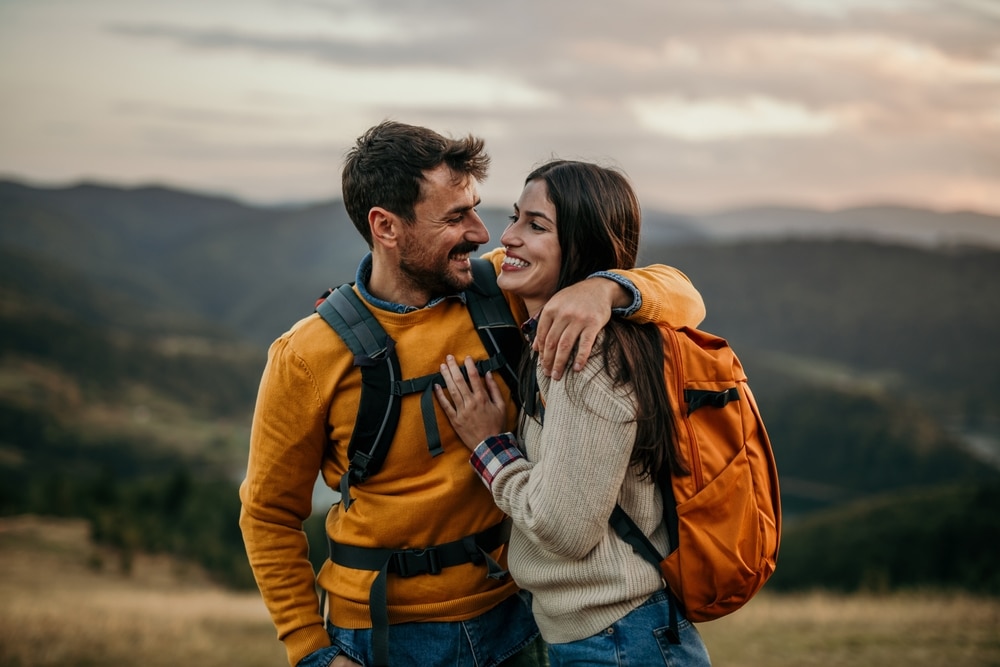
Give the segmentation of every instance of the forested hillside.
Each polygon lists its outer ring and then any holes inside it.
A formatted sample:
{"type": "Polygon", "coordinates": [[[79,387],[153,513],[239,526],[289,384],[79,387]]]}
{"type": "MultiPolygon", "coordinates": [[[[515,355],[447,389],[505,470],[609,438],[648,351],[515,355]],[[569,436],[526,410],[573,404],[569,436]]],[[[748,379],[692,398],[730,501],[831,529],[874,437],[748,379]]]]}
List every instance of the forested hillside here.
{"type": "MultiPolygon", "coordinates": [[[[139,549],[174,551],[204,561],[221,579],[246,585],[248,579],[234,522],[253,402],[268,343],[295,320],[311,312],[314,298],[327,286],[351,279],[364,246],[337,202],[301,208],[254,208],[229,200],[159,189],[122,190],[94,185],[46,191],[0,182],[0,513],[35,512],[87,516],[99,538],[127,553],[139,549]]],[[[987,543],[960,528],[976,503],[995,503],[1000,447],[1000,410],[990,397],[1000,360],[1000,252],[979,248],[923,248],[842,240],[699,244],[684,220],[659,216],[671,225],[649,235],[641,261],[669,263],[687,272],[704,296],[710,313],[703,327],[730,339],[745,363],[775,446],[787,520],[783,549],[791,563],[811,561],[819,550],[837,563],[850,543],[873,559],[872,574],[843,574],[790,564],[779,585],[794,588],[828,582],[840,586],[932,584],[993,587],[980,567],[987,543]],[[914,540],[937,544],[934,556],[915,560],[910,574],[897,576],[900,554],[914,540]],[[944,581],[933,576],[935,558],[955,564],[954,549],[964,550],[963,576],[944,581]],[[878,538],[896,515],[907,532],[889,548],[878,538]],[[820,540],[844,530],[862,542],[820,540]],[[920,521],[929,501],[936,509],[936,521],[920,521]]],[[[970,524],[980,536],[996,533],[1000,507],[990,506],[970,524]]],[[[505,214],[483,210],[496,239],[505,214]]]]}
{"type": "Polygon", "coordinates": [[[704,327],[721,332],[743,348],[777,353],[789,359],[822,360],[839,364],[889,390],[911,396],[923,393],[948,412],[974,422],[997,416],[996,402],[989,398],[990,388],[1000,376],[1000,347],[989,343],[1000,339],[1000,252],[968,247],[935,250],[848,241],[813,242],[787,241],[730,245],[646,247],[646,258],[679,266],[705,294],[709,311],[704,327]]]}

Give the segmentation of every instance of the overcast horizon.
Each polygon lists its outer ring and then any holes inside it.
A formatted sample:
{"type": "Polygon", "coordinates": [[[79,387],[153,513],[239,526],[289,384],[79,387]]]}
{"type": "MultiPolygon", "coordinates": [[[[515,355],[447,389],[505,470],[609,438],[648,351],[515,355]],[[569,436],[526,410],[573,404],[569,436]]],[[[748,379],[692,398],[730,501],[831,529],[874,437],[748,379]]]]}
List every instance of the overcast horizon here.
{"type": "Polygon", "coordinates": [[[86,181],[125,186],[153,184],[233,197],[255,205],[338,199],[342,157],[359,134],[384,118],[425,125],[450,136],[482,135],[494,160],[490,178],[480,187],[485,207],[509,207],[531,167],[552,156],[586,159],[621,167],[632,180],[645,207],[682,212],[702,212],[757,205],[800,206],[827,209],[883,204],[1000,214],[1000,3],[987,0],[713,0],[592,2],[418,3],[389,0],[0,0],[0,87],[4,91],[0,124],[0,176],[44,187],[86,181]]]}

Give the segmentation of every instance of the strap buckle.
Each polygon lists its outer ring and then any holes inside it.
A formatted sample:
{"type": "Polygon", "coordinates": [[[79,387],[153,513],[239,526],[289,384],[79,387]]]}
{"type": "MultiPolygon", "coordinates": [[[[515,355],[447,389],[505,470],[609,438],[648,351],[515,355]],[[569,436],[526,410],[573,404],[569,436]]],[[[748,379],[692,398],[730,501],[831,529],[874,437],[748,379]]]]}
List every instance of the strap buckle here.
{"type": "Polygon", "coordinates": [[[422,574],[436,575],[441,573],[442,569],[438,555],[438,550],[434,546],[424,549],[413,549],[393,552],[389,562],[389,571],[395,573],[398,577],[406,578],[422,574]]]}

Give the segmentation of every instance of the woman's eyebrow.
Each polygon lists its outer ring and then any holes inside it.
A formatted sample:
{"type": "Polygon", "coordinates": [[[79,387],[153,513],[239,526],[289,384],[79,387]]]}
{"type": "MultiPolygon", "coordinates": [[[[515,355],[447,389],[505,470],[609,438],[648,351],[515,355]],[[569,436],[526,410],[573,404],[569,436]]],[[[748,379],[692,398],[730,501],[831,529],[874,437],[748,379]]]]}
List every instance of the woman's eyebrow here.
{"type": "MultiPolygon", "coordinates": [[[[540,211],[529,211],[524,212],[529,216],[541,218],[551,223],[553,222],[546,214],[540,211]]],[[[515,213],[520,214],[519,206],[515,203],[513,206],[515,213]]]]}

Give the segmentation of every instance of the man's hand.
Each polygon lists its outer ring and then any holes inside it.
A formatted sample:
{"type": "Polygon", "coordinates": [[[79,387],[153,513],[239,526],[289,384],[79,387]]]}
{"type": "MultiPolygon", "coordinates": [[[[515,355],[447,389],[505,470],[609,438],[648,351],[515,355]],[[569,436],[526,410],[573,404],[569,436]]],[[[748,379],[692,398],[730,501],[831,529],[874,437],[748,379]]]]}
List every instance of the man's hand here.
{"type": "Polygon", "coordinates": [[[330,663],[330,667],[363,667],[343,654],[341,653],[330,663]]]}
{"type": "Polygon", "coordinates": [[[538,350],[543,372],[556,380],[561,379],[572,355],[574,370],[581,371],[590,355],[596,336],[610,319],[612,308],[627,306],[632,298],[628,291],[612,280],[595,276],[564,288],[551,297],[544,307],[539,318],[533,349],[538,350]]]}

